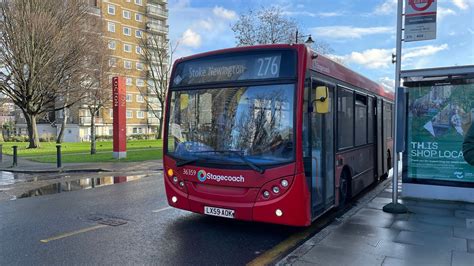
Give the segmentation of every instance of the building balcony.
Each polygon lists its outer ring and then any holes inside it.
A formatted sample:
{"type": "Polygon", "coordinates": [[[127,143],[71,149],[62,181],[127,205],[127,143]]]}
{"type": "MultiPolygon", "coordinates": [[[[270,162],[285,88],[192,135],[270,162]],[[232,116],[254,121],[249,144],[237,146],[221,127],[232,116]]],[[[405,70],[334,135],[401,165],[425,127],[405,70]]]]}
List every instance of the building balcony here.
{"type": "Polygon", "coordinates": [[[164,25],[158,25],[160,24],[148,22],[146,27],[147,31],[153,34],[153,33],[158,34],[168,34],[169,29],[168,25],[162,26],[164,25]]]}
{"type": "Polygon", "coordinates": [[[148,124],[153,125],[159,125],[159,119],[157,118],[148,118],[148,124]]]}
{"type": "Polygon", "coordinates": [[[167,4],[168,0],[148,0],[147,3],[150,4],[167,4]]]}
{"type": "MultiPolygon", "coordinates": [[[[91,123],[91,117],[80,117],[79,122],[80,125],[83,126],[89,126],[91,123]]],[[[95,118],[95,123],[96,125],[103,124],[103,118],[95,118]]]]}
{"type": "Polygon", "coordinates": [[[167,19],[168,17],[168,10],[166,9],[159,8],[158,6],[150,4],[148,4],[147,7],[147,16],[162,19],[167,19]]]}

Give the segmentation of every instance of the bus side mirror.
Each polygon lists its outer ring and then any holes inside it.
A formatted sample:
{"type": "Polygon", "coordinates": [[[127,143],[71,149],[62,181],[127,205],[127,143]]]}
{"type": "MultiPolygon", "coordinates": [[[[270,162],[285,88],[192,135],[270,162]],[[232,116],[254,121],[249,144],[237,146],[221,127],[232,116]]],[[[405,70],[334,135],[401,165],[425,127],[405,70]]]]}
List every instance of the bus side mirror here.
{"type": "Polygon", "coordinates": [[[324,86],[318,86],[317,88],[316,86],[315,100],[313,101],[316,112],[321,114],[325,114],[329,112],[329,91],[328,87],[324,86]]]}

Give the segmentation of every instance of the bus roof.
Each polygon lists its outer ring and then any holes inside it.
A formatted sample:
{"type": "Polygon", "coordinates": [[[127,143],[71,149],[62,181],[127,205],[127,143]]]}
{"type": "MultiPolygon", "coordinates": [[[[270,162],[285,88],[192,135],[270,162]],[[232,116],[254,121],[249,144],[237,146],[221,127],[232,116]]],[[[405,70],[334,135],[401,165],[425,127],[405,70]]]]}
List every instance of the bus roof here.
{"type": "MultiPolygon", "coordinates": [[[[320,73],[350,84],[354,86],[372,91],[376,94],[392,100],[394,99],[394,92],[386,90],[383,86],[369,79],[364,76],[353,71],[339,63],[334,61],[323,55],[317,53],[317,57],[309,67],[314,70],[320,73]]],[[[180,58],[176,60],[175,65],[181,62],[200,58],[215,55],[236,52],[242,52],[251,50],[268,49],[290,49],[297,50],[301,52],[305,51],[309,56],[309,58],[316,53],[302,44],[269,44],[267,45],[261,45],[237,47],[223,49],[206,52],[180,58]]]]}

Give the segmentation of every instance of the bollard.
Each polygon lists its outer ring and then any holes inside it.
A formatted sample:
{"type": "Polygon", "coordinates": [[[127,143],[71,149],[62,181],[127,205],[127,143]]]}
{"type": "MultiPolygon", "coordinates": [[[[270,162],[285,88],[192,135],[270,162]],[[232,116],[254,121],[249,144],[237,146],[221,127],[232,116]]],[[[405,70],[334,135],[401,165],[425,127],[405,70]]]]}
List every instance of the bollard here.
{"type": "Polygon", "coordinates": [[[56,145],[57,151],[57,168],[61,168],[62,167],[61,156],[61,145],[56,145]]]}
{"type": "Polygon", "coordinates": [[[17,165],[17,150],[18,146],[14,146],[12,147],[13,149],[13,167],[16,167],[17,165]]]}
{"type": "Polygon", "coordinates": [[[0,163],[3,162],[3,144],[0,144],[0,163]]]}

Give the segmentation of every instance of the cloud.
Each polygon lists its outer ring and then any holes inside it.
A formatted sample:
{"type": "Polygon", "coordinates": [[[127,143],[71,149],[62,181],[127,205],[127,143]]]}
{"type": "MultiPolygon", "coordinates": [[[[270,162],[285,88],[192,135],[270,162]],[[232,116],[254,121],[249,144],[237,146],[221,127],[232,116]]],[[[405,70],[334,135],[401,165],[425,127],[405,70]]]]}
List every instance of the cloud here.
{"type": "Polygon", "coordinates": [[[228,20],[233,20],[237,18],[237,16],[236,12],[224,8],[219,6],[215,6],[213,9],[213,14],[218,17],[228,20]]]}
{"type": "Polygon", "coordinates": [[[198,48],[201,46],[201,42],[202,40],[201,35],[200,35],[192,30],[191,29],[187,29],[183,34],[181,38],[181,43],[182,45],[194,48],[198,48]]]}
{"type": "Polygon", "coordinates": [[[299,16],[318,17],[322,17],[322,18],[343,16],[346,13],[342,12],[323,12],[315,13],[307,11],[283,11],[282,14],[288,16],[294,16],[292,17],[299,16]]]}
{"type": "Polygon", "coordinates": [[[395,80],[393,78],[387,77],[382,77],[378,79],[378,83],[382,85],[386,90],[390,91],[394,91],[395,85],[395,80]]]}
{"type": "Polygon", "coordinates": [[[421,47],[406,48],[402,57],[402,62],[405,61],[409,61],[412,59],[420,57],[425,57],[433,55],[441,51],[446,50],[449,48],[448,44],[444,44],[437,46],[433,45],[419,46],[421,47]]]}
{"type": "Polygon", "coordinates": [[[447,16],[452,15],[456,15],[456,12],[453,10],[449,8],[445,8],[441,7],[438,6],[437,15],[438,19],[440,19],[440,20],[447,16]]]}
{"type": "Polygon", "coordinates": [[[383,15],[396,14],[397,10],[397,0],[386,0],[385,2],[380,5],[377,6],[374,11],[373,14],[378,15],[383,15]]]}
{"type": "MultiPolygon", "coordinates": [[[[332,55],[332,57],[336,58],[345,62],[348,64],[356,64],[361,65],[369,69],[384,69],[389,68],[392,64],[391,60],[392,54],[396,49],[370,49],[360,52],[353,52],[347,55],[339,56],[332,55]]],[[[444,44],[436,46],[434,45],[429,45],[421,46],[410,48],[405,48],[402,57],[402,64],[405,66],[410,66],[421,58],[425,59],[441,51],[446,50],[449,48],[448,44],[444,44]]]]}
{"type": "Polygon", "coordinates": [[[463,10],[467,10],[469,8],[470,4],[474,4],[472,2],[474,1],[464,0],[453,0],[453,4],[459,8],[459,9],[463,10]]]}
{"type": "Polygon", "coordinates": [[[361,28],[349,26],[328,26],[326,27],[316,27],[309,30],[314,33],[313,34],[319,37],[322,37],[334,39],[359,39],[365,36],[369,35],[382,34],[387,34],[392,33],[396,30],[391,27],[375,27],[361,28]]]}

